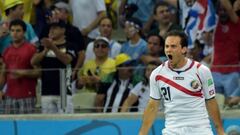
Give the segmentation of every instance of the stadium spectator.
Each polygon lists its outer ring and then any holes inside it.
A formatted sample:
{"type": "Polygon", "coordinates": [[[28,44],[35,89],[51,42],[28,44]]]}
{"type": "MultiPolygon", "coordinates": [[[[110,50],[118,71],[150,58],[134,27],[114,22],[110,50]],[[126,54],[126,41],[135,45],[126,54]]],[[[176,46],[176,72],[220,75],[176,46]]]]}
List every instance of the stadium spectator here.
{"type": "Polygon", "coordinates": [[[73,62],[76,57],[77,53],[74,45],[69,42],[65,39],[66,23],[63,21],[57,21],[59,22],[52,23],[50,27],[49,36],[48,38],[43,38],[39,47],[39,51],[33,58],[31,62],[34,65],[40,66],[42,70],[42,74],[41,79],[42,83],[41,87],[42,91],[41,103],[42,107],[42,113],[73,113],[73,108],[71,92],[71,71],[73,67],[73,62]],[[65,69],[66,75],[66,88],[62,88],[67,90],[67,103],[66,110],[61,109],[60,88],[60,84],[63,82],[60,82],[60,69],[65,69]]]}
{"type": "Polygon", "coordinates": [[[24,35],[26,31],[27,27],[24,21],[18,19],[10,22],[9,26],[12,43],[10,46],[6,48],[2,55],[3,59],[3,67],[0,78],[0,84],[1,88],[0,93],[0,100],[2,100],[3,92],[3,87],[5,83],[7,84],[5,96],[4,107],[4,113],[9,114],[14,114],[33,113],[35,112],[36,96],[36,89],[37,77],[39,77],[40,73],[36,66],[31,66],[31,60],[33,56],[36,52],[36,48],[30,43],[26,41],[24,35]]]}
{"type": "MultiPolygon", "coordinates": [[[[42,36],[42,32],[44,32],[45,28],[46,27],[49,22],[50,24],[49,20],[52,19],[52,14],[53,16],[52,10],[54,2],[54,0],[33,0],[33,11],[31,19],[31,23],[33,24],[33,27],[36,33],[41,40],[42,36]]],[[[46,34],[48,34],[47,32],[46,34]]]]}
{"type": "MultiPolygon", "coordinates": [[[[85,49],[84,40],[82,35],[79,29],[71,24],[69,21],[69,18],[71,14],[71,10],[69,5],[65,2],[60,1],[60,2],[55,3],[54,6],[51,10],[52,15],[53,16],[49,17],[49,23],[57,22],[60,20],[64,21],[66,24],[65,39],[66,37],[67,42],[70,42],[76,46],[76,50],[78,53],[78,57],[76,62],[74,62],[74,69],[72,74],[72,78],[74,81],[77,77],[77,72],[80,67],[82,67],[84,60],[85,55],[84,50],[85,49]]],[[[49,32],[49,25],[47,25],[44,29],[42,34],[40,38],[47,37],[49,32]]]]}
{"type": "Polygon", "coordinates": [[[96,92],[98,84],[103,77],[110,73],[115,71],[115,61],[111,58],[108,55],[110,50],[110,46],[109,41],[106,37],[97,37],[94,42],[94,46],[93,50],[95,54],[96,58],[95,59],[91,59],[87,61],[86,62],[83,66],[79,73],[78,86],[79,88],[86,87],[89,91],[93,91],[96,92]]]}
{"type": "Polygon", "coordinates": [[[167,59],[164,52],[164,39],[160,36],[157,34],[151,34],[149,35],[148,36],[147,41],[148,53],[142,56],[141,57],[141,61],[145,64],[146,64],[153,61],[159,64],[159,65],[167,59]]]}
{"type": "MultiPolygon", "coordinates": [[[[1,31],[0,36],[0,45],[1,43],[0,49],[0,53],[2,53],[6,47],[8,47],[11,43],[12,40],[8,30],[9,28],[9,24],[12,20],[19,19],[23,19],[24,12],[23,11],[23,1],[21,0],[5,0],[4,5],[4,10],[6,14],[6,19],[2,21],[0,25],[1,25],[0,30],[1,31]]],[[[38,38],[35,33],[31,25],[32,24],[26,23],[27,28],[25,33],[25,37],[27,41],[34,44],[37,43],[38,39],[38,38]]]]}
{"type": "Polygon", "coordinates": [[[188,19],[187,19],[189,15],[189,12],[191,8],[194,4],[197,1],[195,0],[164,0],[162,1],[166,2],[171,5],[178,9],[179,18],[177,19],[179,19],[179,23],[181,27],[185,29],[185,27],[187,23],[188,19]]]}
{"type": "Polygon", "coordinates": [[[180,25],[177,24],[172,22],[171,14],[169,8],[169,4],[165,2],[160,2],[155,5],[153,13],[154,13],[154,18],[157,22],[157,28],[150,31],[150,34],[157,34],[164,38],[165,38],[166,33],[172,30],[180,30],[182,29],[180,25]]]}
{"type": "MultiPolygon", "coordinates": [[[[140,81],[133,73],[133,61],[127,54],[121,53],[115,57],[116,64],[117,68],[117,72],[110,74],[105,78],[101,80],[97,93],[97,94],[95,101],[95,105],[98,113],[99,112],[120,112],[122,104],[128,96],[131,89],[140,81]]],[[[135,106],[136,108],[136,103],[135,106]]]]}
{"type": "Polygon", "coordinates": [[[144,112],[144,110],[147,105],[147,103],[150,97],[149,78],[151,73],[159,64],[155,62],[149,62],[146,66],[144,74],[144,80],[136,84],[130,92],[128,96],[125,100],[122,106],[121,111],[121,112],[125,112],[130,111],[128,110],[132,108],[130,108],[134,103],[138,102],[138,112],[144,112]]]}
{"type": "Polygon", "coordinates": [[[124,25],[124,22],[128,19],[132,17],[137,18],[140,20],[143,25],[143,32],[144,34],[149,32],[154,21],[153,12],[154,5],[157,3],[157,0],[122,0],[120,5],[119,8],[119,15],[120,24],[124,25]]]}
{"type": "MultiPolygon", "coordinates": [[[[39,1],[37,0],[22,0],[24,5],[24,14],[23,19],[25,22],[26,24],[26,22],[29,23],[32,16],[32,12],[33,8],[32,3],[33,5],[34,1],[39,1]]],[[[3,19],[4,18],[6,17],[4,10],[4,1],[6,0],[1,0],[0,3],[0,17],[1,15],[3,19]]]]}
{"type": "MultiPolygon", "coordinates": [[[[109,74],[116,71],[116,67],[114,59],[110,58],[108,55],[110,51],[110,45],[109,40],[105,37],[97,37],[94,42],[94,45],[93,50],[96,57],[94,58],[96,59],[91,59],[87,61],[86,62],[80,70],[78,77],[77,88],[80,89],[78,93],[76,93],[76,97],[78,94],[80,95],[83,93],[89,95],[89,97],[93,102],[89,103],[86,102],[88,101],[81,101],[82,106],[83,105],[87,105],[89,109],[90,108],[94,108],[94,100],[95,100],[98,87],[101,80],[103,78],[109,74]]],[[[94,111],[95,110],[90,110],[90,112],[94,111]]]]}
{"type": "MultiPolygon", "coordinates": [[[[113,28],[112,26],[113,26],[112,22],[109,17],[106,17],[102,18],[99,24],[99,28],[100,34],[102,37],[106,37],[110,42],[110,46],[109,57],[113,58],[120,53],[121,49],[121,44],[114,40],[113,40],[111,36],[112,36],[112,32],[113,28]]],[[[87,46],[85,58],[85,62],[91,59],[95,59],[95,55],[93,51],[94,46],[94,42],[90,42],[87,46]]]]}
{"type": "Polygon", "coordinates": [[[129,19],[125,21],[125,24],[124,31],[128,39],[129,40],[124,43],[123,44],[121,49],[121,53],[125,53],[131,57],[131,59],[136,60],[138,62],[140,62],[140,59],[142,55],[147,54],[147,42],[141,37],[141,33],[142,25],[139,19],[135,18],[129,18],[129,19]]]}
{"type": "Polygon", "coordinates": [[[213,59],[211,69],[213,73],[214,82],[216,87],[216,92],[222,94],[224,94],[225,98],[225,107],[228,108],[229,102],[231,98],[231,97],[240,96],[240,95],[235,95],[237,92],[240,86],[239,81],[239,73],[240,69],[239,65],[240,57],[240,42],[238,34],[240,29],[240,20],[238,15],[237,12],[240,11],[240,4],[238,4],[240,0],[236,0],[235,2],[231,4],[229,0],[221,0],[219,1],[218,10],[219,20],[216,28],[214,38],[214,42],[213,59]]]}
{"type": "Polygon", "coordinates": [[[73,25],[79,28],[84,37],[85,36],[86,36],[85,45],[86,45],[91,41],[92,41],[97,37],[99,36],[99,31],[97,27],[101,19],[106,16],[106,8],[104,0],[70,0],[69,2],[72,10],[73,16],[73,25]]]}
{"type": "Polygon", "coordinates": [[[204,44],[200,43],[199,39],[198,41],[197,39],[194,44],[194,47],[190,50],[192,51],[188,51],[187,56],[187,57],[199,62],[202,60],[203,56],[203,52],[204,44]]]}
{"type": "Polygon", "coordinates": [[[214,32],[212,31],[208,31],[210,32],[203,32],[203,37],[202,35],[204,43],[204,44],[202,52],[203,57],[201,61],[201,63],[209,67],[210,67],[212,59],[213,49],[213,42],[214,36],[213,38],[214,32]]]}

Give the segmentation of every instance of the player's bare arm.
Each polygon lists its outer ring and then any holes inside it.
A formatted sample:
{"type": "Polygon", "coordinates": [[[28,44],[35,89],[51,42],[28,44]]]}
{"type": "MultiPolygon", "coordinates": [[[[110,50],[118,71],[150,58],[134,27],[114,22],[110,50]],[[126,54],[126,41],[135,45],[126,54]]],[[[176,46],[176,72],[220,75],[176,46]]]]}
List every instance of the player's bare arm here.
{"type": "Polygon", "coordinates": [[[217,102],[215,98],[211,98],[211,99],[206,100],[206,106],[209,114],[213,121],[218,135],[224,135],[224,130],[222,124],[219,110],[217,102]]]}
{"type": "Polygon", "coordinates": [[[147,135],[149,130],[151,127],[157,115],[158,109],[160,104],[160,100],[157,100],[150,98],[147,106],[144,112],[143,119],[143,121],[142,126],[140,130],[139,135],[147,135]]]}

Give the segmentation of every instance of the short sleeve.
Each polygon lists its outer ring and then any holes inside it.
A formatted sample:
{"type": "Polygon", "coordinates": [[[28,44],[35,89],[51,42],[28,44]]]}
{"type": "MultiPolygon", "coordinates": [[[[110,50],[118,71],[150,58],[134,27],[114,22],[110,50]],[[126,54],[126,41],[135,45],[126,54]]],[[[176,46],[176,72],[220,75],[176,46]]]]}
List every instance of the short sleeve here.
{"type": "Polygon", "coordinates": [[[94,46],[94,44],[95,43],[91,42],[87,45],[85,56],[85,58],[84,62],[85,62],[91,59],[95,59],[95,55],[93,50],[94,46]]]}
{"type": "Polygon", "coordinates": [[[34,43],[38,42],[39,39],[38,38],[36,34],[33,29],[32,25],[28,23],[26,23],[27,29],[26,35],[26,39],[31,43],[34,43]]]}
{"type": "Polygon", "coordinates": [[[75,59],[77,58],[77,54],[76,45],[72,43],[68,42],[67,43],[67,54],[71,55],[72,58],[75,59]]]}
{"type": "Polygon", "coordinates": [[[30,52],[32,56],[37,52],[37,50],[36,46],[35,46],[31,44],[30,47],[31,52],[30,52]]]}
{"type": "Polygon", "coordinates": [[[208,67],[207,67],[203,65],[202,65],[198,68],[199,76],[200,74],[200,79],[202,83],[203,95],[204,93],[205,99],[209,99],[213,97],[215,97],[215,87],[213,79],[211,72],[208,67]]]}
{"type": "Polygon", "coordinates": [[[157,100],[160,100],[161,98],[160,90],[159,90],[157,82],[155,78],[157,74],[158,68],[156,69],[151,73],[150,80],[150,97],[157,100]]]}
{"type": "Polygon", "coordinates": [[[141,90],[143,87],[142,88],[143,84],[144,83],[140,82],[134,86],[134,88],[129,92],[137,96],[139,96],[141,94],[141,90]]]}
{"type": "Polygon", "coordinates": [[[95,0],[96,8],[98,12],[102,11],[106,11],[106,8],[104,0],[95,0]]]}

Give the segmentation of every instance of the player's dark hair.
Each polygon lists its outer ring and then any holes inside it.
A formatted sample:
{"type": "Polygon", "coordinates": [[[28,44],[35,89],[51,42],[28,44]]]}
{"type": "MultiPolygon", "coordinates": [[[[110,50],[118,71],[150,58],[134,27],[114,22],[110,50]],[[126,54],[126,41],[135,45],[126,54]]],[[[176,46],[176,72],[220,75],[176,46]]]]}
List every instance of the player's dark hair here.
{"type": "Polygon", "coordinates": [[[180,37],[181,40],[180,43],[182,47],[187,47],[188,45],[188,37],[183,31],[177,30],[171,30],[173,31],[168,32],[166,36],[166,38],[170,36],[176,36],[180,37]]]}

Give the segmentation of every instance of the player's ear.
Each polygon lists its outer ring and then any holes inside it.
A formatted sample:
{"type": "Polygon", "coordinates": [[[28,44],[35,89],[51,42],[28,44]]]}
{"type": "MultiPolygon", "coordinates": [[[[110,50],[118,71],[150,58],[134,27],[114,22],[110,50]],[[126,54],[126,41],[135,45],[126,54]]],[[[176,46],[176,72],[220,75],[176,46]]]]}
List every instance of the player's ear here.
{"type": "Polygon", "coordinates": [[[187,47],[182,47],[182,51],[181,49],[182,53],[182,54],[186,54],[187,52],[187,47]]]}

